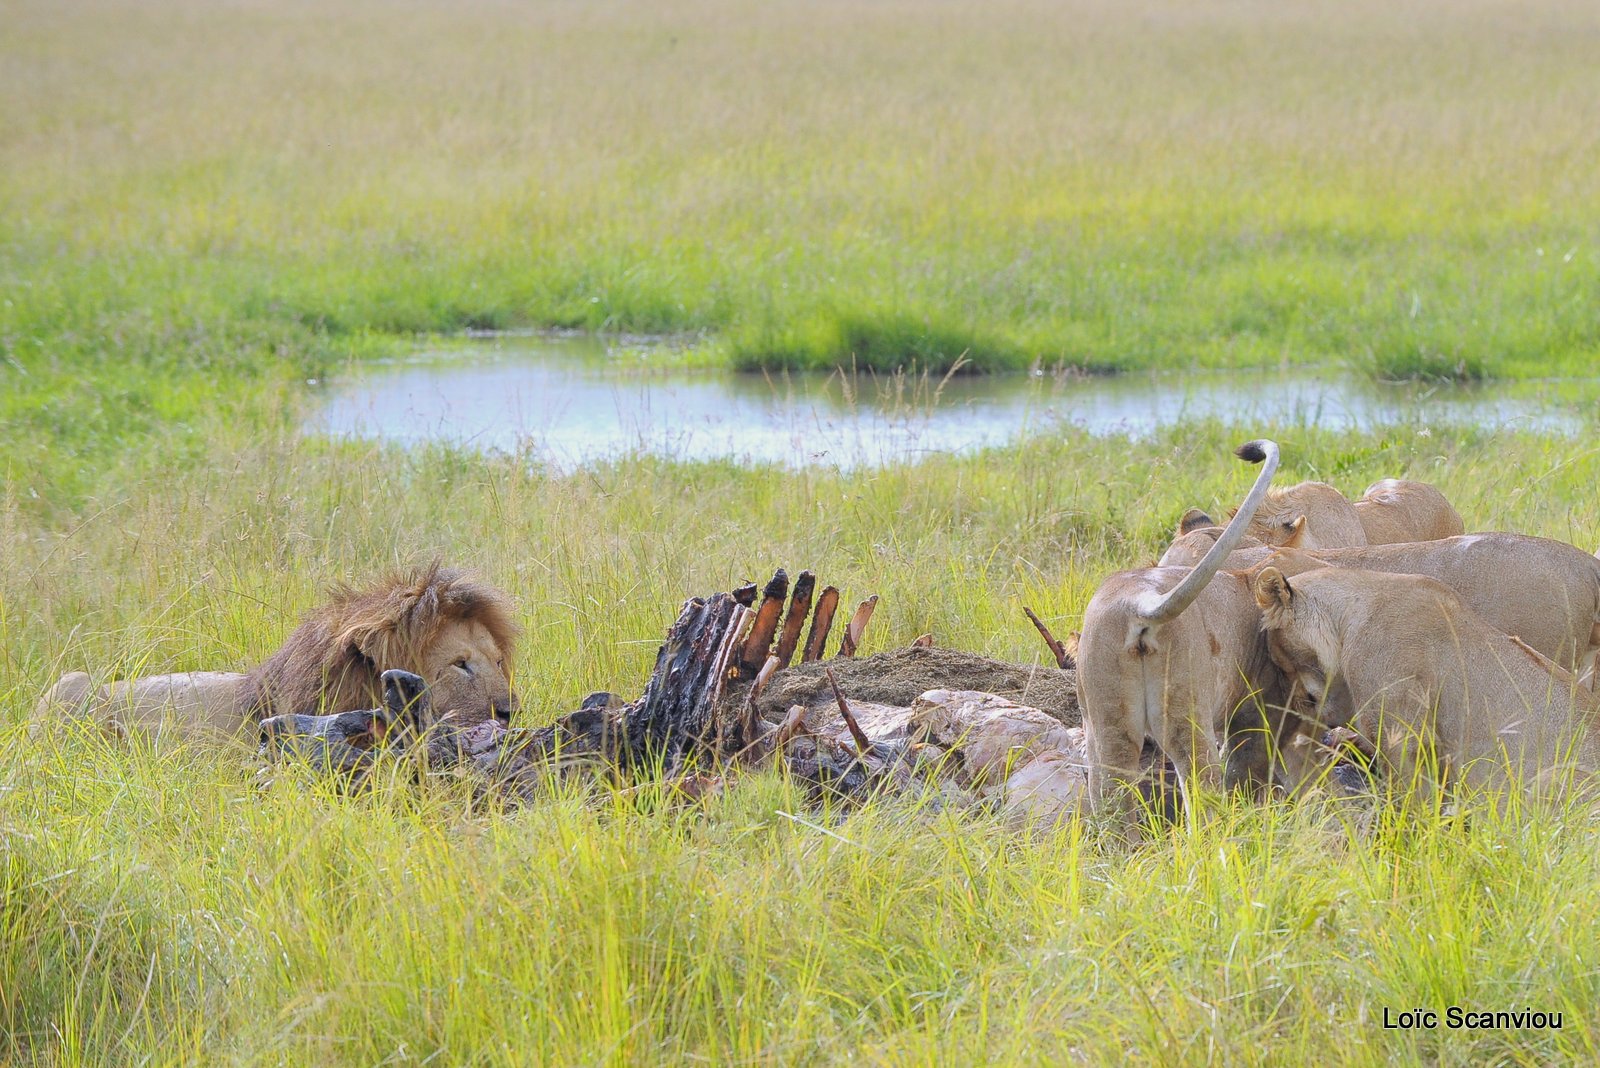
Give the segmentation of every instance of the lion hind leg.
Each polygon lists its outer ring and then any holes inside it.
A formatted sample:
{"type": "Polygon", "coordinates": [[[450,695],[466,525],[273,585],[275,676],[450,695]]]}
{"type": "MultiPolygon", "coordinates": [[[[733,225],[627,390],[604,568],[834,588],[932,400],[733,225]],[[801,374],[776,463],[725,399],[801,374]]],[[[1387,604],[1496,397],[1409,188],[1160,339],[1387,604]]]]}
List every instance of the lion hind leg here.
{"type": "Polygon", "coordinates": [[[1168,716],[1168,726],[1161,741],[1161,748],[1176,770],[1185,812],[1191,822],[1200,812],[1199,802],[1202,794],[1220,795],[1225,787],[1226,774],[1217,740],[1209,736],[1196,724],[1184,717],[1168,716]]]}
{"type": "Polygon", "coordinates": [[[1131,729],[1130,716],[1123,716],[1113,723],[1086,723],[1086,744],[1089,768],[1085,798],[1090,812],[1110,816],[1120,834],[1131,843],[1137,842],[1140,835],[1135,787],[1140,775],[1140,761],[1144,741],[1142,733],[1131,729]]]}

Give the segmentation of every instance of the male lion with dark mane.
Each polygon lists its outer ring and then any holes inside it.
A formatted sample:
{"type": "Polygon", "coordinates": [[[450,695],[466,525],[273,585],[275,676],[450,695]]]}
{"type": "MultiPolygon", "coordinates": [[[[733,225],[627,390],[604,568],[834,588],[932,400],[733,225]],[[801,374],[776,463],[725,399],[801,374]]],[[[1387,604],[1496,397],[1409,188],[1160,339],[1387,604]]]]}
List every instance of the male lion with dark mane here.
{"type": "Polygon", "coordinates": [[[364,590],[336,585],[328,601],[305,617],[280,648],[262,664],[246,673],[198,672],[153,676],[96,686],[88,674],[76,671],[63,676],[39,703],[40,716],[63,710],[93,717],[115,730],[171,726],[233,735],[248,723],[273,715],[340,712],[377,707],[383,698],[382,672],[393,668],[411,671],[425,679],[435,708],[459,720],[508,719],[518,706],[510,687],[508,663],[518,632],[506,593],[436,562],[422,570],[393,574],[364,590]]]}

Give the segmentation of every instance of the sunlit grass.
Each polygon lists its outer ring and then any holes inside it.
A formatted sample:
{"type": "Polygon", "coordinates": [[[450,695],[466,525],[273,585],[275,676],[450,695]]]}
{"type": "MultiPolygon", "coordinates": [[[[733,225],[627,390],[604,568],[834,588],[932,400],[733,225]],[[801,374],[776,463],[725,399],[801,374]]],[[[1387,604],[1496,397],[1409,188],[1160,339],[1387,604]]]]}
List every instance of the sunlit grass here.
{"type": "MultiPolygon", "coordinates": [[[[677,603],[779,565],[813,567],[851,594],[882,593],[867,652],[930,630],[942,644],[1038,663],[1044,651],[1019,611],[1025,602],[1066,631],[1109,569],[1151,559],[1185,505],[1223,506],[1240,496],[1252,473],[1226,455],[1241,431],[1194,425],[1139,444],[1074,436],[853,476],[634,460],[555,478],[510,457],[216,436],[207,466],[116,482],[71,524],[43,525],[16,483],[0,503],[0,536],[11,550],[0,587],[0,1021],[4,1057],[57,1064],[200,1061],[588,1063],[845,1061],[1038,1063],[1060,1059],[1368,1063],[1390,1058],[1549,1060],[1593,1057],[1597,980],[1588,954],[1600,930],[1594,826],[1585,811],[1460,816],[1402,810],[1375,820],[1317,806],[1230,807],[1126,854],[1081,826],[1031,838],[984,814],[883,802],[862,812],[815,812],[780,778],[755,775],[700,808],[575,784],[511,814],[471,802],[462,784],[391,782],[348,798],[291,771],[263,789],[246,752],[117,744],[87,729],[29,730],[28,709],[45,682],[67,666],[126,672],[244,666],[269,651],[325,583],[436,553],[479,568],[516,596],[529,632],[514,664],[528,723],[545,721],[592,689],[637,690],[677,603]],[[1381,1032],[1381,1009],[1456,1004],[1563,1011],[1562,1032],[1381,1032]]],[[[1509,528],[1600,544],[1599,458],[1582,443],[1468,433],[1334,435],[1283,427],[1288,477],[1324,477],[1354,493],[1381,474],[1406,473],[1439,481],[1474,528],[1509,528]]]]}
{"type": "Polygon", "coordinates": [[[326,584],[441,555],[507,587],[528,629],[514,665],[527,723],[543,722],[594,689],[636,690],[680,601],[783,566],[812,567],[851,595],[882,594],[866,651],[931,631],[940,643],[1026,662],[1043,661],[1023,603],[1066,632],[1105,573],[1152,560],[1183,509],[1232,505],[1251,477],[1227,448],[1269,429],[1285,444],[1286,478],[1325,478],[1351,493],[1396,473],[1438,482],[1474,529],[1515,529],[1600,547],[1600,454],[1585,442],[1419,427],[1340,436],[1305,427],[1183,426],[1137,442],[1074,434],[851,475],[635,458],[556,477],[531,458],[296,439],[302,382],[432,332],[545,326],[685,335],[684,361],[751,367],[1157,367],[1321,365],[1384,377],[1585,374],[1598,350],[1599,9],[1575,2],[1000,4],[228,5],[165,0],[146,5],[11,3],[0,39],[0,1062],[52,1064],[215,1063],[1331,1063],[1595,1060],[1598,851],[1586,811],[1469,815],[1230,805],[1127,854],[1079,825],[1031,838],[982,813],[892,804],[817,814],[778,776],[751,776],[699,808],[600,787],[564,787],[511,814],[472,802],[462,784],[395,781],[353,798],[291,773],[263,787],[246,752],[114,743],[92,731],[27,723],[38,692],[65,668],[125,674],[248,665],[271,651],[326,584]],[[1381,1010],[1451,1005],[1563,1011],[1562,1032],[1383,1033],[1381,1010]]]}
{"type": "Polygon", "coordinates": [[[37,774],[4,812],[39,829],[7,838],[1,978],[10,1052],[69,1064],[188,1059],[366,1064],[437,1057],[448,1063],[620,1063],[849,1061],[1033,1063],[1130,1057],[1180,1063],[1372,1063],[1392,1058],[1554,1060],[1593,1058],[1596,978],[1586,952],[1600,933],[1594,829],[1583,813],[1454,816],[1400,812],[1374,820],[1312,803],[1264,808],[1232,804],[1127,856],[1075,825],[1046,835],[1017,835],[987,818],[887,803],[860,812],[801,816],[803,798],[775,775],[752,777],[702,808],[640,809],[634,798],[555,795],[515,816],[469,815],[461,791],[399,784],[350,799],[292,780],[258,795],[234,761],[208,753],[107,753],[101,740],[75,735],[54,754],[25,750],[5,731],[13,770],[37,774]],[[1381,1032],[1383,1008],[1453,1005],[1562,1012],[1562,1031],[1381,1032]]]}

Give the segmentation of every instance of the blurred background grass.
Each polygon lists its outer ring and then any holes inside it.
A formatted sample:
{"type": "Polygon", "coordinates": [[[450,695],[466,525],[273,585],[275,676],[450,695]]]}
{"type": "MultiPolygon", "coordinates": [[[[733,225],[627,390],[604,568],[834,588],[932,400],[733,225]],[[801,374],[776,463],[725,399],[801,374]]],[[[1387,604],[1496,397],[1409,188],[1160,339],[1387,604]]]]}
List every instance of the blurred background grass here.
{"type": "Polygon", "coordinates": [[[47,464],[128,432],[140,436],[165,414],[193,421],[263,378],[310,377],[395,335],[478,327],[557,326],[693,334],[739,367],[945,366],[964,355],[973,370],[1061,363],[1092,368],[1330,364],[1382,376],[1522,376],[1588,372],[1600,347],[1598,202],[1600,9],[1582,2],[1129,3],[591,4],[33,3],[11,3],[0,51],[0,283],[0,426],[47,464]]]}
{"type": "Polygon", "coordinates": [[[302,381],[410,348],[417,333],[547,325],[685,335],[667,358],[746,367],[1069,364],[1085,368],[1322,365],[1382,376],[1587,374],[1595,351],[1600,9],[1576,2],[832,4],[8,3],[0,36],[0,1014],[0,1061],[53,1064],[850,1062],[1531,1063],[1596,1059],[1597,849],[1588,815],[1402,813],[1363,830],[1320,808],[1235,808],[1128,857],[1069,832],[1029,839],[979,814],[884,806],[818,817],[776,776],[747,778],[704,809],[670,810],[660,796],[559,793],[513,816],[484,811],[451,783],[345,799],[289,776],[262,793],[241,753],[115,745],[87,730],[32,730],[28,709],[60,669],[133,672],[242,667],[271,651],[328,584],[443,555],[507,587],[529,628],[514,664],[528,724],[568,708],[589,688],[636,689],[679,601],[786,565],[883,599],[866,652],[931,630],[941,643],[1036,663],[1043,650],[1019,613],[1025,602],[1065,631],[1108,570],[1152,560],[1184,507],[1234,504],[1251,476],[1226,450],[1264,431],[1285,442],[1285,479],[1325,478],[1351,494],[1389,474],[1438,482],[1474,529],[1512,529],[1600,545],[1600,453],[1585,440],[1423,426],[1341,435],[1306,426],[1185,425],[1136,441],[1067,432],[977,454],[841,475],[638,457],[559,475],[533,457],[301,438],[302,381]],[[1562,1032],[1381,1033],[1381,1009],[1456,1004],[1565,1010],[1562,1032]]]}

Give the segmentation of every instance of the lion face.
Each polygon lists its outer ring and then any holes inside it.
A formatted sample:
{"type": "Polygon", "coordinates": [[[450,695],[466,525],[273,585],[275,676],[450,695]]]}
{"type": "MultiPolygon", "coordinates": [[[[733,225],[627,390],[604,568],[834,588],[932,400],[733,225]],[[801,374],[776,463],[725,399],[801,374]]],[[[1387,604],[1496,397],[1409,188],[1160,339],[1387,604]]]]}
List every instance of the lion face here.
{"type": "Polygon", "coordinates": [[[475,618],[447,622],[420,657],[420,674],[427,682],[432,705],[439,714],[475,720],[491,716],[507,722],[518,709],[518,703],[511,690],[509,668],[505,655],[489,628],[475,618]]]}
{"type": "Polygon", "coordinates": [[[315,711],[334,712],[374,707],[384,694],[383,672],[394,668],[416,673],[430,689],[434,708],[460,723],[473,724],[493,718],[507,721],[518,705],[511,691],[508,665],[518,631],[505,593],[472,580],[464,572],[435,564],[422,572],[395,575],[365,590],[336,589],[332,602],[306,617],[276,654],[247,677],[243,704],[258,715],[315,711]]]}
{"type": "Polygon", "coordinates": [[[1253,589],[1258,608],[1262,611],[1269,653],[1272,661],[1305,699],[1298,711],[1303,714],[1315,712],[1311,718],[1326,725],[1343,725],[1353,713],[1347,689],[1335,673],[1339,660],[1338,635],[1332,632],[1320,615],[1303,604],[1285,575],[1275,567],[1268,566],[1257,576],[1253,589]]]}
{"type": "Polygon", "coordinates": [[[1273,490],[1252,520],[1247,532],[1264,544],[1314,549],[1367,545],[1367,539],[1354,506],[1335,487],[1319,482],[1303,482],[1296,485],[1273,490]]]}
{"type": "Polygon", "coordinates": [[[1309,722],[1328,728],[1346,725],[1354,719],[1355,709],[1347,684],[1319,654],[1312,644],[1297,640],[1290,632],[1271,631],[1267,637],[1270,657],[1292,686],[1287,704],[1296,715],[1309,722]]]}
{"type": "Polygon", "coordinates": [[[1305,530],[1307,518],[1304,514],[1289,515],[1280,514],[1275,516],[1258,518],[1251,530],[1262,544],[1280,547],[1303,547],[1306,540],[1305,530]]]}

